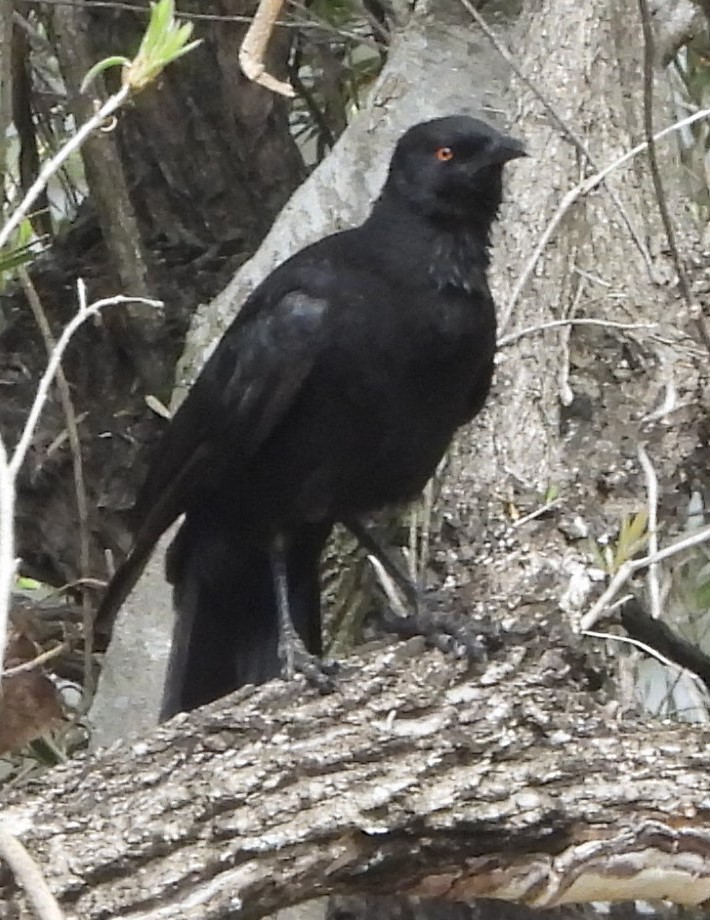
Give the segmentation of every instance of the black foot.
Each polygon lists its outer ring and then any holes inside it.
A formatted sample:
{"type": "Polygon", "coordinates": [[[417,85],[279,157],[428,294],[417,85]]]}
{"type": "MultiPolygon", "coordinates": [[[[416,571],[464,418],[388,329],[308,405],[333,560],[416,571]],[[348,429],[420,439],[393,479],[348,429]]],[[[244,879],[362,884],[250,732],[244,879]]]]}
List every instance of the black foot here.
{"type": "Polygon", "coordinates": [[[285,680],[292,680],[296,674],[302,674],[310,684],[324,694],[334,691],[336,684],[334,678],[340,668],[336,661],[324,660],[308,652],[300,638],[291,636],[288,642],[282,644],[279,650],[279,654],[283,664],[283,675],[285,680]]]}
{"type": "Polygon", "coordinates": [[[302,673],[309,683],[314,686],[322,693],[332,692],[335,688],[333,676],[337,667],[336,663],[324,661],[308,651],[293,624],[289,607],[288,577],[283,536],[277,534],[270,548],[271,564],[279,621],[279,635],[278,652],[282,665],[283,676],[287,680],[292,680],[296,673],[302,673]]]}
{"type": "Polygon", "coordinates": [[[498,644],[495,628],[490,623],[477,620],[463,625],[457,622],[449,615],[433,612],[420,606],[418,610],[405,616],[401,616],[388,609],[382,613],[386,630],[404,638],[423,636],[428,644],[448,654],[467,659],[472,665],[486,661],[489,651],[498,644]]]}

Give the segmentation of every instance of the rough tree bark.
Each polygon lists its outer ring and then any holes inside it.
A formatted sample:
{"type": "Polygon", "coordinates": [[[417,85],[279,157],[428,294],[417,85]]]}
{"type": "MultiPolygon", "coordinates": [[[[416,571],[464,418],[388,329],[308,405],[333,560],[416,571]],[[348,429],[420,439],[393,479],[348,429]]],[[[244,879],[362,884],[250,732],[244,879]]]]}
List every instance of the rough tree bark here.
{"type": "MultiPolygon", "coordinates": [[[[664,898],[689,905],[710,898],[710,781],[707,770],[708,733],[693,729],[610,717],[605,697],[589,690],[599,679],[588,661],[553,634],[535,642],[540,625],[527,636],[508,636],[504,654],[471,677],[460,663],[424,648],[420,641],[371,650],[364,659],[347,661],[337,694],[326,696],[281,682],[243,690],[227,700],[172,721],[138,742],[120,745],[52,771],[30,796],[25,789],[5,802],[2,827],[18,836],[42,867],[69,920],[73,918],[256,918],[280,907],[332,892],[387,892],[461,900],[492,897],[542,906],[575,901],[664,898]]],[[[17,917],[25,904],[13,878],[0,873],[2,917],[17,917]]]]}

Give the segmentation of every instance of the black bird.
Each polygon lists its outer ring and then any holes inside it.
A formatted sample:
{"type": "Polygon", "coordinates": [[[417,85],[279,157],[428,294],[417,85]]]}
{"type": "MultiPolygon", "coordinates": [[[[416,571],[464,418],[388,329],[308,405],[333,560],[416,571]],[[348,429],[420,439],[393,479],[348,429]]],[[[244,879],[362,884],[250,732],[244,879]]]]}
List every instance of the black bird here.
{"type": "Polygon", "coordinates": [[[245,302],[163,435],[136,503],[134,548],[111,582],[98,613],[97,628],[107,628],[135,583],[160,535],[182,514],[186,515],[167,555],[166,576],[173,586],[176,621],[162,716],[209,702],[247,683],[257,683],[299,669],[318,679],[313,657],[321,654],[319,560],[334,522],[358,522],[363,514],[414,498],[429,480],[457,429],[480,412],[491,386],[496,335],[495,311],[487,281],[491,227],[501,203],[503,164],[525,154],[522,144],[478,119],[455,115],[418,124],[406,132],[396,146],[383,189],[364,225],[320,239],[276,268],[245,302]]]}

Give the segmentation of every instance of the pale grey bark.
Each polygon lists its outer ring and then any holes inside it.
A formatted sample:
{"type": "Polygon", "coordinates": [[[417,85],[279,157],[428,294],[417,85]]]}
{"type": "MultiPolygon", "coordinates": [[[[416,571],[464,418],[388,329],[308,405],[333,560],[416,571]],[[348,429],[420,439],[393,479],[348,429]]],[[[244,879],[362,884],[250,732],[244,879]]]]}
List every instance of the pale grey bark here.
{"type": "Polygon", "coordinates": [[[694,39],[707,38],[708,27],[710,23],[698,0],[653,0],[648,4],[656,27],[658,47],[657,54],[659,62],[668,63],[676,52],[694,39]]]}
{"type": "MultiPolygon", "coordinates": [[[[331,893],[384,892],[462,900],[490,897],[543,906],[577,901],[663,898],[692,905],[710,897],[710,779],[707,769],[708,735],[691,729],[615,718],[587,689],[584,665],[578,653],[550,637],[548,651],[539,656],[511,637],[504,657],[467,676],[463,664],[425,649],[420,641],[371,650],[361,659],[348,660],[337,693],[323,697],[299,684],[274,682],[260,689],[246,688],[225,701],[169,723],[141,741],[120,745],[52,771],[30,795],[25,789],[6,799],[1,819],[3,829],[17,835],[41,867],[68,920],[120,916],[137,920],[257,918],[275,909],[331,893]]],[[[25,904],[8,874],[0,875],[0,916],[13,917],[25,904]]]]}
{"type": "MultiPolygon", "coordinates": [[[[142,736],[158,723],[162,697],[162,690],[170,647],[172,615],[171,592],[165,582],[164,572],[152,565],[143,577],[141,593],[135,592],[128,598],[121,613],[120,627],[116,629],[102,667],[100,679],[90,712],[91,748],[106,747],[119,739],[142,736]]],[[[169,544],[170,536],[175,532],[173,528],[159,543],[157,552],[162,555],[169,544]]]]}

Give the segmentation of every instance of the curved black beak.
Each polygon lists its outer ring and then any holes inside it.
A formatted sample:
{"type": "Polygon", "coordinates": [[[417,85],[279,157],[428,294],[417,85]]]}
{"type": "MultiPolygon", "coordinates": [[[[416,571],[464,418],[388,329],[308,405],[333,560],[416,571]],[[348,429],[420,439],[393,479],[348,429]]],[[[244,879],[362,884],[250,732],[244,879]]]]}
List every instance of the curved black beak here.
{"type": "Polygon", "coordinates": [[[508,135],[501,134],[495,144],[494,155],[498,162],[504,163],[515,158],[527,157],[529,155],[523,143],[519,140],[508,135]]]}

